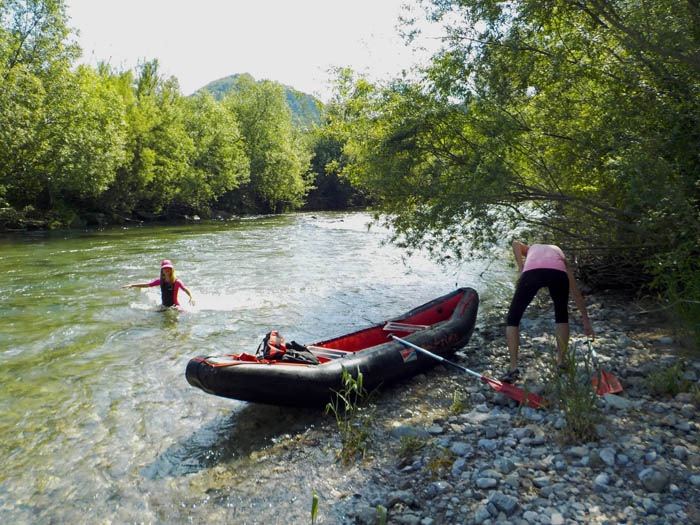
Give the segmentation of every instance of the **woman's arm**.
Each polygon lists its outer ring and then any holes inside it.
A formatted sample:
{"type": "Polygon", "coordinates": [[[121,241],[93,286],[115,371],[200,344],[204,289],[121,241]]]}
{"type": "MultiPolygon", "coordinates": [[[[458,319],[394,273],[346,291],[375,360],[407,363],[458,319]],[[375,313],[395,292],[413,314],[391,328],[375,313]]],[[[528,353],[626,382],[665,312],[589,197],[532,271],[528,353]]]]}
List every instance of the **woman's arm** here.
{"type": "Polygon", "coordinates": [[[522,272],[524,267],[523,260],[523,256],[526,255],[529,248],[529,246],[525,244],[515,240],[512,244],[512,248],[516,262],[518,266],[520,272],[522,272]]]}
{"type": "Polygon", "coordinates": [[[590,323],[590,320],[587,313],[587,309],[582,295],[578,287],[571,267],[567,260],[566,262],[565,260],[570,289],[578,309],[581,313],[583,320],[584,330],[589,337],[594,338],[594,332],[590,323]]]}

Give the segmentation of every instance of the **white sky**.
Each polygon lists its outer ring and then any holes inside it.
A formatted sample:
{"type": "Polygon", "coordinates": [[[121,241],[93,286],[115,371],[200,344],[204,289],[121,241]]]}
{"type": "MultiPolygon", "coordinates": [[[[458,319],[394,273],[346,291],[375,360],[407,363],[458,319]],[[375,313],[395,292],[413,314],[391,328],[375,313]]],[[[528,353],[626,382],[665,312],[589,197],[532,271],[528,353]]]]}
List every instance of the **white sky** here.
{"type": "MultiPolygon", "coordinates": [[[[372,80],[390,79],[430,54],[406,48],[396,28],[404,0],[121,0],[66,0],[69,26],[80,31],[78,42],[83,50],[82,62],[94,65],[102,59],[117,69],[133,69],[140,60],[159,59],[161,74],[178,78],[182,93],[188,95],[212,81],[236,73],[249,73],[257,80],[274,80],[327,101],[330,93],[328,69],[333,66],[348,67],[365,74],[372,80]]],[[[438,40],[423,39],[425,46],[435,50],[438,40]]]]}

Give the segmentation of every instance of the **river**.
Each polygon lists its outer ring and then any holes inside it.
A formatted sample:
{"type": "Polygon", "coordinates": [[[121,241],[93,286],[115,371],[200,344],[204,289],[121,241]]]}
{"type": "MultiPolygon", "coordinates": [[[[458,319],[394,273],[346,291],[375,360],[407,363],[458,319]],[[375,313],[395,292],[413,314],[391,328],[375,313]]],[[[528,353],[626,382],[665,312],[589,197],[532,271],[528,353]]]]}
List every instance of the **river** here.
{"type": "MultiPolygon", "coordinates": [[[[265,333],[275,328],[287,339],[307,343],[339,335],[397,315],[462,285],[479,290],[482,309],[506,300],[511,291],[513,271],[504,263],[473,262],[440,267],[421,254],[406,256],[402,250],[384,243],[388,233],[377,227],[368,228],[369,215],[362,213],[317,213],[245,218],[234,222],[116,228],[102,231],[31,233],[0,237],[0,445],[4,464],[0,472],[0,523],[206,522],[213,512],[205,503],[212,487],[206,482],[227,469],[237,469],[239,476],[253,476],[256,464],[243,462],[252,452],[285,434],[301,431],[326,416],[313,412],[252,405],[208,395],[188,385],[183,375],[188,360],[195,355],[254,351],[265,333]],[[176,274],[192,292],[196,303],[192,308],[181,291],[182,312],[161,311],[159,289],[121,289],[123,284],[155,280],[162,259],[172,259],[176,274]]],[[[252,495],[248,511],[239,509],[234,523],[257,523],[252,495]]]]}

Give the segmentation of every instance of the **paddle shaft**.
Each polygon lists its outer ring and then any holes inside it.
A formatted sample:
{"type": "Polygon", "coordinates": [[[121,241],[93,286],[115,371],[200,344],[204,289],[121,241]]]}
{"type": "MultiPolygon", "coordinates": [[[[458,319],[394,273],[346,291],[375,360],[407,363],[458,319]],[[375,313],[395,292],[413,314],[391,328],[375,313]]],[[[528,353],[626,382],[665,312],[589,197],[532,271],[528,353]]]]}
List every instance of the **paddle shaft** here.
{"type": "Polygon", "coordinates": [[[412,348],[441,362],[449,365],[463,372],[477,377],[488,384],[492,388],[527,406],[535,408],[542,408],[547,405],[546,399],[509,384],[491,379],[483,375],[461,366],[411,343],[391,334],[390,337],[407,346],[412,348]]]}
{"type": "Polygon", "coordinates": [[[483,375],[478,373],[446,359],[425,349],[411,343],[392,334],[389,336],[401,343],[418,351],[443,363],[451,366],[465,373],[467,373],[482,379],[483,375]]]}

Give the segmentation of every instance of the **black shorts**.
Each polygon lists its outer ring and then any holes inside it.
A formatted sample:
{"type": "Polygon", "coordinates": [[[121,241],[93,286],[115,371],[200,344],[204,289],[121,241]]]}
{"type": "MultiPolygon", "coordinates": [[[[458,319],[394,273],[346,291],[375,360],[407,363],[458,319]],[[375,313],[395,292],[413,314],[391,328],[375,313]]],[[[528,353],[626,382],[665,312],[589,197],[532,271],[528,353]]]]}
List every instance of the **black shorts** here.
{"type": "Polygon", "coordinates": [[[518,326],[525,310],[540,289],[544,287],[548,288],[554,304],[556,323],[568,323],[568,309],[569,281],[567,273],[560,270],[543,268],[530,270],[523,272],[518,282],[507,316],[507,326],[518,326]]]}

